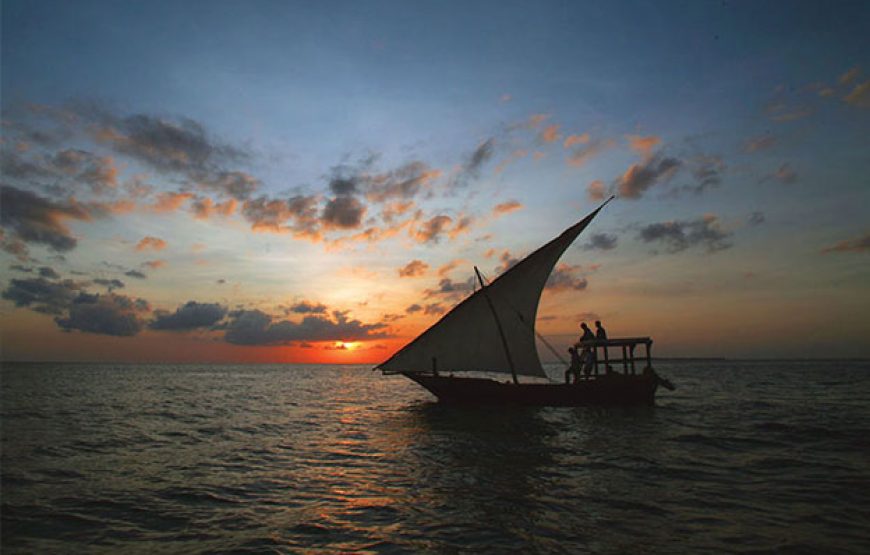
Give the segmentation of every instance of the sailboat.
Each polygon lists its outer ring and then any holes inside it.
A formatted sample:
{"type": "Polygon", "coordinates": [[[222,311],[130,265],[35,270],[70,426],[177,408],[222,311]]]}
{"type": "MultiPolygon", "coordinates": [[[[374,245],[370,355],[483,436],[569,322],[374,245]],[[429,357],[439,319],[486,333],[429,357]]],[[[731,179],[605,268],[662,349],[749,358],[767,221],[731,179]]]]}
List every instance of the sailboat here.
{"type": "Polygon", "coordinates": [[[552,271],[561,256],[611,199],[506,271],[490,283],[486,283],[479,271],[474,268],[481,287],[457,305],[433,325],[375,368],[387,375],[401,374],[428,390],[442,403],[483,405],[488,404],[509,404],[535,406],[622,405],[651,405],[659,384],[672,389],[670,382],[659,377],[652,368],[651,350],[652,338],[642,337],[587,341],[576,346],[594,355],[588,373],[573,383],[556,383],[549,378],[539,359],[535,339],[535,321],[540,297],[552,271]],[[510,375],[511,381],[480,377],[480,373],[510,375]],[[636,357],[635,348],[644,345],[645,353],[636,357]],[[537,380],[520,382],[519,375],[537,380]],[[609,356],[615,349],[617,358],[609,356]]]}

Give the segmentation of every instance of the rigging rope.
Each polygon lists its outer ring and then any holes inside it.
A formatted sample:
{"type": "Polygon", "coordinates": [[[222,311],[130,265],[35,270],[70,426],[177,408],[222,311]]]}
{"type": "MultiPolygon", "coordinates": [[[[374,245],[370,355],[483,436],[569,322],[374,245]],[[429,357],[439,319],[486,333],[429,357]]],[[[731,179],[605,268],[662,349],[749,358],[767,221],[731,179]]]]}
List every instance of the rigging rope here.
{"type": "MultiPolygon", "coordinates": [[[[503,299],[508,306],[515,311],[520,321],[532,330],[535,334],[550,350],[559,361],[567,366],[569,364],[548,341],[538,332],[534,328],[534,326],[525,321],[520,312],[508,301],[503,299]]],[[[489,284],[488,278],[484,275],[483,276],[484,280],[489,284]]]]}

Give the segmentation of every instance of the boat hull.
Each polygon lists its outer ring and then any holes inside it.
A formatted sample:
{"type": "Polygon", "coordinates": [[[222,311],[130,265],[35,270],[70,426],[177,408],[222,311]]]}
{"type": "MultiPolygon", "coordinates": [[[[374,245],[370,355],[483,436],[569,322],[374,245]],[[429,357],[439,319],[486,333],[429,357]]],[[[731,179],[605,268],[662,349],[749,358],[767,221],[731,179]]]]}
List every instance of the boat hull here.
{"type": "Polygon", "coordinates": [[[583,380],[576,384],[503,383],[490,379],[433,375],[429,374],[405,373],[404,375],[429,391],[445,404],[484,405],[566,406],[603,405],[653,405],[659,381],[655,375],[632,375],[614,374],[604,375],[592,380],[583,380]]]}

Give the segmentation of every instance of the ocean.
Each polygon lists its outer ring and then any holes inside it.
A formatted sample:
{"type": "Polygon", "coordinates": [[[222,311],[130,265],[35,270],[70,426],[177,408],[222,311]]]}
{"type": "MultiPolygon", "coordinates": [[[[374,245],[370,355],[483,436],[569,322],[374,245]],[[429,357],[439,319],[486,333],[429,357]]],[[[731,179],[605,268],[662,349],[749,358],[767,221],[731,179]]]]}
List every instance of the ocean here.
{"type": "Polygon", "coordinates": [[[574,553],[870,553],[870,361],[726,361],[658,361],[657,372],[675,383],[677,391],[659,391],[655,408],[461,408],[436,405],[429,393],[400,376],[384,377],[364,366],[252,365],[2,364],[2,553],[574,553]]]}

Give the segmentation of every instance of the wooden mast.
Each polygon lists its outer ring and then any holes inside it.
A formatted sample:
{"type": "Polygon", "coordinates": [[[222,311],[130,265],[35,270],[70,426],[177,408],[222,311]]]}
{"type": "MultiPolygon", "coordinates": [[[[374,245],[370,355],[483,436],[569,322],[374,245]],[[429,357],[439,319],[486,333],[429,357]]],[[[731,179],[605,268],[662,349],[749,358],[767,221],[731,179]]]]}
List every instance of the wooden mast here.
{"type": "Polygon", "coordinates": [[[487,292],[487,287],[484,283],[482,276],[478,268],[475,265],[474,269],[480,284],[481,290],[494,317],[496,324],[511,371],[514,384],[519,384],[515,366],[511,357],[506,338],[499,318],[496,311],[493,303],[487,292]]]}

